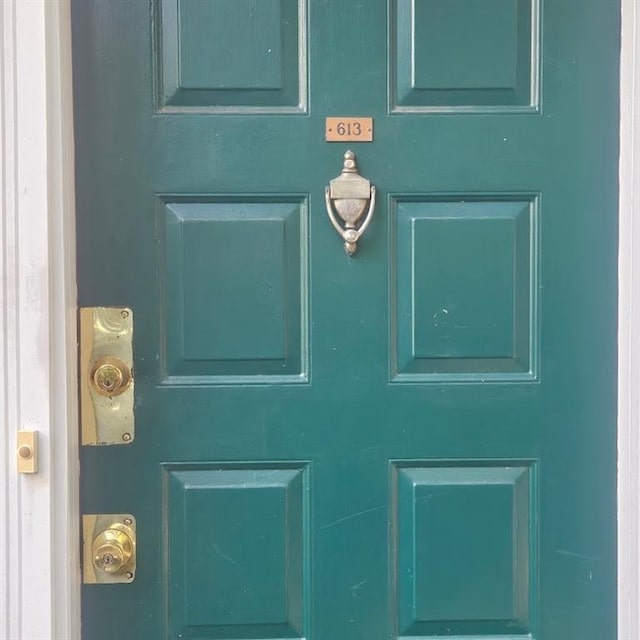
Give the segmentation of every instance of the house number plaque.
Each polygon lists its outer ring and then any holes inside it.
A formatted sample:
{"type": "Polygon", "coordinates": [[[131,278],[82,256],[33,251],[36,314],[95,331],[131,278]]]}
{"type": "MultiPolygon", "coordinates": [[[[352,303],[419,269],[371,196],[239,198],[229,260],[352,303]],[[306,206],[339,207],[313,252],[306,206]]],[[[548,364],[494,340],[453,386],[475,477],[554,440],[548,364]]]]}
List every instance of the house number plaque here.
{"type": "Polygon", "coordinates": [[[362,142],[373,142],[373,118],[369,117],[326,117],[326,131],[325,133],[327,142],[345,142],[349,141],[362,142]]]}

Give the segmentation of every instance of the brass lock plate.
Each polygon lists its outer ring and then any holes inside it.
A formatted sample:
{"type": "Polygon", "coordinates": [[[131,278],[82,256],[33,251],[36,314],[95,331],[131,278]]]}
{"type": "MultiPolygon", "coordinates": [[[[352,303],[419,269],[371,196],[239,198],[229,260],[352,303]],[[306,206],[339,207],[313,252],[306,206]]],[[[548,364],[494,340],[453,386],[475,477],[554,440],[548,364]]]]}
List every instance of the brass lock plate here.
{"type": "Polygon", "coordinates": [[[130,514],[88,514],[83,516],[83,584],[102,584],[129,583],[134,580],[136,571],[136,518],[130,514]]]}
{"type": "Polygon", "coordinates": [[[81,407],[81,445],[111,445],[132,443],[135,435],[134,424],[133,336],[133,311],[128,308],[89,307],[80,309],[80,385],[81,407]]]}

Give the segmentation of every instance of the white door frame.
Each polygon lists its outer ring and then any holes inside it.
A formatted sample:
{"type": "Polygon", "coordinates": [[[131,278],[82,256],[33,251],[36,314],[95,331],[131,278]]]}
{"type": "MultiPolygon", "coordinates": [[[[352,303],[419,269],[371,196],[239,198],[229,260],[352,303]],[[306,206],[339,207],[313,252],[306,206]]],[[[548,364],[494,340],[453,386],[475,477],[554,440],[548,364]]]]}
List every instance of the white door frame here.
{"type": "MultiPolygon", "coordinates": [[[[15,640],[75,640],[80,638],[79,501],[76,342],[75,242],[70,27],[69,0],[1,0],[0,5],[0,131],[1,135],[0,172],[2,215],[0,223],[0,508],[0,579],[0,637],[15,640]],[[17,475],[15,459],[15,432],[19,429],[36,429],[40,437],[40,472],[32,476],[17,475]]],[[[618,542],[619,640],[640,639],[639,587],[640,403],[640,116],[640,3],[636,0],[622,0],[619,296],[619,415],[618,542]]]]}
{"type": "Polygon", "coordinates": [[[70,15],[68,0],[0,0],[0,127],[1,137],[0,172],[2,215],[0,222],[0,490],[0,638],[14,640],[74,640],[79,637],[80,616],[78,460],[74,214],[70,15]],[[30,476],[16,474],[15,432],[19,429],[39,431],[39,473],[30,476]]]}
{"type": "Polygon", "coordinates": [[[620,180],[619,253],[618,404],[618,640],[638,640],[640,636],[640,571],[639,536],[640,509],[638,500],[640,492],[640,326],[640,5],[637,0],[622,0],[621,94],[620,125],[620,180]]]}

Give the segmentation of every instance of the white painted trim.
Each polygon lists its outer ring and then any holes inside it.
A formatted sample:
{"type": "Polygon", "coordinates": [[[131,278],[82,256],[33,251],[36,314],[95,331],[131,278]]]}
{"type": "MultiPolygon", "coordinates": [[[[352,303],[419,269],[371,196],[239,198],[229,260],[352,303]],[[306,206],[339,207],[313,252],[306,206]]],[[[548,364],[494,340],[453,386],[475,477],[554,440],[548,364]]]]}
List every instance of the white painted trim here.
{"type": "Polygon", "coordinates": [[[622,0],[621,99],[620,146],[619,281],[619,371],[618,422],[618,590],[619,640],[637,640],[640,636],[640,574],[639,531],[640,515],[638,497],[640,493],[640,440],[639,436],[640,414],[640,208],[640,109],[640,6],[636,0],[622,0]]]}
{"type": "Polygon", "coordinates": [[[69,0],[3,0],[0,4],[0,95],[2,223],[0,227],[1,314],[0,319],[0,524],[0,637],[15,640],[72,640],[80,637],[79,611],[78,470],[76,375],[76,325],[70,15],[69,0]],[[17,475],[15,460],[15,433],[19,428],[39,431],[39,472],[33,476],[17,475]]]}
{"type": "MultiPolygon", "coordinates": [[[[76,327],[70,30],[69,0],[1,0],[0,5],[0,130],[2,146],[0,161],[2,216],[0,227],[0,523],[0,638],[19,640],[74,640],[80,637],[76,360],[75,343],[76,327]],[[41,472],[34,477],[15,474],[15,430],[32,427],[41,433],[41,472]]],[[[619,310],[619,640],[640,639],[640,435],[640,114],[640,5],[637,0],[622,0],[620,207],[619,310]]]]}

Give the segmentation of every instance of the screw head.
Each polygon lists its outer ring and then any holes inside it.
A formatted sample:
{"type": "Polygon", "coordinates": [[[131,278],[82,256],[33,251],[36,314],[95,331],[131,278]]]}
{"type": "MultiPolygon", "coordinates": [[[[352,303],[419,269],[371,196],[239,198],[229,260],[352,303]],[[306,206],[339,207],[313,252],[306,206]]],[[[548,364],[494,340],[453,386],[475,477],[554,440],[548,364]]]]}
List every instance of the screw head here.
{"type": "Polygon", "coordinates": [[[132,439],[132,437],[130,433],[126,432],[122,435],[122,440],[125,442],[130,442],[132,439]]]}

